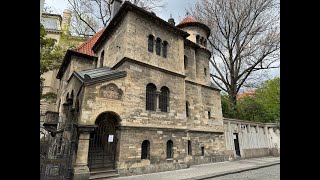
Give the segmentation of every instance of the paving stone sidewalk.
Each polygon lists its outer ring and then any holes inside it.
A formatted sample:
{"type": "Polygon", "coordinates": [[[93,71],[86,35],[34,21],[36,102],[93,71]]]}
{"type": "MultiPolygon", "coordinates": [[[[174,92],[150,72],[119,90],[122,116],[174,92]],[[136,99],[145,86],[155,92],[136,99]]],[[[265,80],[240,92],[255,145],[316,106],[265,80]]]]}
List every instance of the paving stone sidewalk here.
{"type": "Polygon", "coordinates": [[[262,157],[260,158],[256,158],[244,159],[233,161],[227,161],[223,162],[206,164],[198,165],[191,166],[190,168],[178,170],[155,173],[140,175],[123,177],[113,178],[113,180],[192,180],[208,178],[217,177],[224,175],[245,171],[269,166],[277,164],[280,164],[280,157],[262,157]]]}

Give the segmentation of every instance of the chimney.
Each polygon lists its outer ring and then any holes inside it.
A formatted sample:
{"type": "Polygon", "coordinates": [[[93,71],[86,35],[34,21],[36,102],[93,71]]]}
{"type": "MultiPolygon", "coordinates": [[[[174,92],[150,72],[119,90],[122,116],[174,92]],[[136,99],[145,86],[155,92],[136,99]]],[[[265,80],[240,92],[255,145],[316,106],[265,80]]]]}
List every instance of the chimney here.
{"type": "Polygon", "coordinates": [[[120,8],[122,3],[122,0],[112,0],[111,3],[111,15],[110,19],[111,21],[120,8]]]}
{"type": "Polygon", "coordinates": [[[62,30],[65,34],[69,34],[69,30],[71,17],[71,11],[66,9],[63,11],[62,22],[62,30]]]}

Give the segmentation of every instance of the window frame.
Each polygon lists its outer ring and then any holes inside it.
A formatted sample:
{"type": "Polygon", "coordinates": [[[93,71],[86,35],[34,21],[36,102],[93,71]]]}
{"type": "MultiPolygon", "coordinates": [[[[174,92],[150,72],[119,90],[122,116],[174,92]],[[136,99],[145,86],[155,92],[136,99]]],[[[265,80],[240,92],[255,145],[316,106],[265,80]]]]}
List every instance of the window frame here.
{"type": "Polygon", "coordinates": [[[156,94],[157,89],[156,87],[153,83],[149,83],[148,85],[147,83],[146,90],[146,110],[152,111],[156,111],[156,97],[157,99],[156,94]]]}
{"type": "Polygon", "coordinates": [[[160,56],[161,56],[161,44],[162,40],[160,38],[156,38],[156,54],[160,56]]]}
{"type": "Polygon", "coordinates": [[[168,140],[167,142],[167,146],[166,150],[167,148],[167,154],[166,152],[167,156],[167,159],[173,159],[173,141],[172,140],[168,140]]]}
{"type": "Polygon", "coordinates": [[[144,140],[141,145],[141,160],[150,160],[150,142],[148,140],[144,140]]]}
{"type": "Polygon", "coordinates": [[[169,101],[170,91],[168,87],[164,86],[163,87],[162,86],[160,90],[159,101],[159,108],[161,112],[169,112],[169,101]]]}
{"type": "Polygon", "coordinates": [[[151,34],[149,34],[148,39],[148,51],[152,53],[153,53],[154,49],[154,36],[151,34]]]}

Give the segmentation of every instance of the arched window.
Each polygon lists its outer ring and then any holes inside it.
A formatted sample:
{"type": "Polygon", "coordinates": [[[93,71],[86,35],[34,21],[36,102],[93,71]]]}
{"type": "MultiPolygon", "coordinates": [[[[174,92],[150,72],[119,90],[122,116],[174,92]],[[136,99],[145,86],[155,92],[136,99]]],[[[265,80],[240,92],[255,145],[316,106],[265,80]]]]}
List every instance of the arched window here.
{"type": "Polygon", "coordinates": [[[150,142],[148,140],[144,140],[141,146],[141,159],[150,159],[150,142]]]}
{"type": "Polygon", "coordinates": [[[103,67],[104,57],[104,49],[101,53],[100,58],[100,67],[103,67]]]}
{"type": "Polygon", "coordinates": [[[196,43],[199,44],[200,38],[200,36],[198,34],[196,37],[196,43]]]}
{"type": "Polygon", "coordinates": [[[172,158],[173,158],[173,144],[172,140],[168,140],[170,141],[167,141],[167,159],[172,158]]]}
{"type": "Polygon", "coordinates": [[[165,41],[163,43],[163,57],[165,57],[166,59],[167,55],[167,49],[168,43],[169,42],[165,41]]]}
{"type": "Polygon", "coordinates": [[[207,76],[207,70],[208,69],[204,68],[204,75],[207,76]]]}
{"type": "Polygon", "coordinates": [[[186,117],[189,117],[189,103],[190,102],[186,101],[186,117]]]}
{"type": "Polygon", "coordinates": [[[203,45],[204,38],[202,36],[200,39],[200,44],[203,45]]]}
{"type": "Polygon", "coordinates": [[[156,101],[156,86],[153,84],[151,83],[147,85],[146,90],[146,110],[150,110],[155,111],[156,109],[155,103],[156,101]]]}
{"type": "Polygon", "coordinates": [[[168,88],[164,86],[164,87],[161,88],[161,92],[159,98],[159,107],[162,112],[168,112],[169,100],[169,90],[168,88]]]}
{"type": "Polygon", "coordinates": [[[156,40],[156,54],[159,55],[160,55],[161,51],[161,40],[162,39],[158,38],[156,40]]]}
{"type": "Polygon", "coordinates": [[[188,60],[187,56],[184,56],[184,69],[187,69],[188,61],[188,60]]]}
{"type": "Polygon", "coordinates": [[[154,36],[153,35],[149,35],[148,38],[148,50],[149,52],[153,52],[154,42],[154,36]]]}
{"type": "Polygon", "coordinates": [[[192,155],[192,151],[191,142],[192,141],[188,140],[188,152],[187,150],[188,154],[188,155],[192,155]]]}
{"type": "Polygon", "coordinates": [[[208,119],[212,118],[211,117],[211,113],[212,112],[208,111],[208,119]]]}
{"type": "Polygon", "coordinates": [[[204,156],[204,146],[202,146],[201,149],[201,156],[204,156]]]}
{"type": "Polygon", "coordinates": [[[72,89],[70,96],[71,99],[75,98],[74,97],[74,91],[72,89]]]}
{"type": "Polygon", "coordinates": [[[75,106],[76,112],[79,112],[80,107],[79,98],[78,99],[77,97],[75,106]]]}

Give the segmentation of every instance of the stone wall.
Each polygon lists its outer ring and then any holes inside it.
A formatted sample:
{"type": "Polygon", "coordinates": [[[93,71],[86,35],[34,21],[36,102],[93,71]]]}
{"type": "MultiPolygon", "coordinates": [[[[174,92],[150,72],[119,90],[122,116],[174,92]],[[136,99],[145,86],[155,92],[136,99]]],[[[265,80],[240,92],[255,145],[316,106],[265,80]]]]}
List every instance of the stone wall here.
{"type": "Polygon", "coordinates": [[[220,92],[211,89],[207,87],[204,87],[200,85],[186,82],[186,99],[189,103],[189,116],[187,119],[188,129],[201,130],[220,132],[223,132],[223,125],[221,105],[220,92]],[[208,111],[210,111],[211,117],[209,120],[208,116],[208,111]]]}
{"type": "Polygon", "coordinates": [[[128,17],[127,32],[125,36],[127,46],[126,57],[140,61],[158,67],[181,74],[184,74],[184,42],[182,37],[169,31],[164,27],[159,25],[145,17],[135,14],[129,10],[128,17]],[[161,51],[161,55],[156,55],[156,47],[154,42],[154,48],[153,53],[148,51],[148,37],[151,33],[155,38],[159,38],[163,41],[167,41],[168,43],[167,54],[166,58],[162,56],[162,49],[161,51]]]}
{"type": "Polygon", "coordinates": [[[79,71],[83,70],[90,69],[94,68],[96,66],[95,61],[85,59],[85,58],[75,56],[71,56],[71,59],[69,64],[65,71],[65,72],[59,82],[59,88],[57,98],[57,104],[56,102],[57,107],[56,107],[58,111],[59,102],[61,103],[59,104],[66,102],[62,99],[65,99],[67,93],[69,92],[69,94],[71,93],[73,86],[72,88],[72,83],[69,83],[67,82],[71,76],[74,71],[79,71]]]}
{"type": "Polygon", "coordinates": [[[225,136],[226,150],[225,154],[229,156],[229,160],[230,159],[238,158],[235,153],[234,137],[234,133],[238,133],[238,137],[240,152],[242,158],[258,157],[272,155],[278,156],[280,152],[280,131],[277,126],[273,123],[264,123],[245,121],[241,120],[229,119],[224,119],[224,131],[225,136]]]}
{"type": "Polygon", "coordinates": [[[122,127],[120,139],[119,138],[121,152],[120,153],[120,158],[118,164],[118,171],[121,176],[133,175],[179,169],[186,168],[190,165],[224,161],[224,143],[223,134],[196,132],[189,132],[168,128],[164,129],[152,128],[142,128],[122,127]],[[144,140],[148,140],[150,143],[150,159],[141,159],[141,145],[144,140]],[[173,141],[173,158],[167,159],[167,155],[166,148],[168,139],[173,141]],[[188,140],[191,140],[192,155],[188,155],[188,140]],[[204,147],[204,156],[202,156],[201,147],[204,147]],[[133,133],[136,138],[131,138],[133,133]]]}
{"type": "Polygon", "coordinates": [[[210,79],[209,62],[210,54],[206,51],[201,49],[197,49],[195,52],[196,62],[196,82],[202,84],[206,85],[210,85],[211,84],[210,79]]]}

